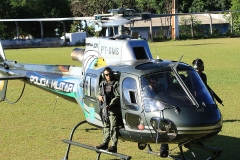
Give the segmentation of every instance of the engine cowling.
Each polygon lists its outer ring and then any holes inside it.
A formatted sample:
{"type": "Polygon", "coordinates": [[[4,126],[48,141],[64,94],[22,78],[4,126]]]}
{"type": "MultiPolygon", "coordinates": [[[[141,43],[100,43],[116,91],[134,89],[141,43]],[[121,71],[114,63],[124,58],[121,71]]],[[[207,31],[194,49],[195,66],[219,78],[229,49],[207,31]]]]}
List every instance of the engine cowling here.
{"type": "Polygon", "coordinates": [[[82,64],[83,60],[83,57],[85,50],[86,49],[76,48],[72,50],[71,54],[72,60],[81,62],[82,64]]]}

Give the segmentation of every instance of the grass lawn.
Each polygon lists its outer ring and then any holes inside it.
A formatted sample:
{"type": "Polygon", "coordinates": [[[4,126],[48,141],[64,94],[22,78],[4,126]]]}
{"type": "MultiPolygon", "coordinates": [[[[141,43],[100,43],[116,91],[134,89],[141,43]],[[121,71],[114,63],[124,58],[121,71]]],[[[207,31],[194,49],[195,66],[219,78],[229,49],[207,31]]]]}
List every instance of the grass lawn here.
{"type": "MultiPolygon", "coordinates": [[[[66,152],[67,144],[63,143],[61,139],[68,139],[72,129],[79,121],[84,120],[83,113],[78,105],[26,84],[25,91],[20,101],[13,105],[6,102],[0,102],[1,115],[0,120],[1,124],[0,129],[0,155],[1,159],[17,160],[30,159],[58,160],[63,158],[66,152]]],[[[217,159],[222,160],[230,159],[235,160],[240,160],[240,113],[239,109],[240,105],[240,100],[239,96],[240,88],[240,38],[225,38],[223,39],[214,39],[192,40],[149,43],[154,58],[158,57],[162,59],[177,60],[183,55],[182,61],[186,63],[191,64],[194,59],[200,58],[204,61],[205,67],[205,72],[208,78],[208,83],[223,101],[224,106],[219,105],[224,121],[224,125],[222,130],[214,139],[214,141],[205,143],[210,146],[223,149],[223,154],[217,159]]],[[[62,64],[81,65],[71,60],[70,53],[74,47],[65,47],[63,48],[20,49],[10,50],[5,50],[6,56],[8,60],[15,60],[18,62],[48,64],[62,64]]],[[[73,140],[82,143],[95,146],[102,142],[102,131],[86,124],[78,128],[73,140]]],[[[118,147],[118,152],[129,155],[135,160],[144,159],[158,160],[162,158],[148,154],[143,151],[138,150],[136,143],[128,142],[124,142],[120,140],[118,147]]],[[[73,146],[72,145],[69,159],[76,160],[81,160],[96,159],[97,154],[93,151],[73,146]]],[[[14,80],[9,82],[8,93],[7,98],[11,101],[15,101],[19,96],[23,87],[23,82],[14,80]]],[[[198,149],[188,150],[184,149],[188,158],[196,160],[206,159],[209,155],[205,150],[198,149]],[[196,156],[194,159],[190,151],[194,151],[196,156]]],[[[114,157],[102,154],[100,159],[114,159],[114,157]]],[[[159,146],[152,144],[152,149],[156,151],[159,150],[159,146]]],[[[175,149],[171,152],[177,156],[180,149],[175,149]]],[[[169,146],[173,148],[177,146],[173,144],[169,146]]]]}

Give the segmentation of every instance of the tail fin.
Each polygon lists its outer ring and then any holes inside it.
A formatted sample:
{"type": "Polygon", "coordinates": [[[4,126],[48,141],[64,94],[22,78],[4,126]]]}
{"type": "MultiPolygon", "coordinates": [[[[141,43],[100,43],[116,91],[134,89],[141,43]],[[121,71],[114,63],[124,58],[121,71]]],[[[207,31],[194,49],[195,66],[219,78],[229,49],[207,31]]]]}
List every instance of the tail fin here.
{"type": "MultiPolygon", "coordinates": [[[[7,86],[8,80],[0,80],[0,101],[1,101],[5,100],[6,96],[7,86]]],[[[3,67],[4,62],[6,59],[4,51],[0,40],[0,67],[3,67]]],[[[0,78],[4,76],[0,71],[0,78]]]]}

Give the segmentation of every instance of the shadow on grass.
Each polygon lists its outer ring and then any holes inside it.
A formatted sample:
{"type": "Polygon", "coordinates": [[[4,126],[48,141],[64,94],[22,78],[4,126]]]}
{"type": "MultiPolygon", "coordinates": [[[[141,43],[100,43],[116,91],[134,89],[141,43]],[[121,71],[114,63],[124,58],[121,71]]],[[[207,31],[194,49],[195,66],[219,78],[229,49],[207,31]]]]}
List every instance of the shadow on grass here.
{"type": "Polygon", "coordinates": [[[233,122],[240,122],[240,120],[233,119],[235,120],[223,120],[224,123],[233,122]]]}
{"type": "Polygon", "coordinates": [[[92,131],[96,130],[100,130],[97,128],[86,128],[85,131],[88,132],[94,130],[92,131]]]}
{"type": "MultiPolygon", "coordinates": [[[[224,160],[228,159],[235,160],[240,160],[240,139],[238,138],[220,135],[216,135],[218,136],[215,136],[213,141],[211,142],[204,142],[204,145],[207,146],[214,148],[221,149],[222,151],[221,155],[215,159],[220,160],[224,160]]],[[[190,149],[183,153],[186,157],[187,158],[191,160],[201,160],[208,159],[210,156],[211,158],[212,153],[206,150],[205,150],[198,148],[193,147],[190,149]],[[193,156],[195,155],[195,157],[193,156]],[[194,152],[194,155],[193,154],[194,152]]],[[[181,156],[180,152],[177,152],[177,157],[180,158],[181,158],[181,156]]]]}
{"type": "Polygon", "coordinates": [[[178,45],[173,45],[176,46],[195,46],[208,45],[219,44],[223,44],[221,43],[201,43],[197,44],[192,44],[178,45]]]}

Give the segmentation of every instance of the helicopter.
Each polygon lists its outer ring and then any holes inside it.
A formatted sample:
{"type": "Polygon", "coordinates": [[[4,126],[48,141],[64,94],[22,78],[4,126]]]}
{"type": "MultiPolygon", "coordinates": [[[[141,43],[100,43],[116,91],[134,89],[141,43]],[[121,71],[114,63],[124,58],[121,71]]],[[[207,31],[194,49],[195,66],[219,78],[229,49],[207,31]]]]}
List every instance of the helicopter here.
{"type": "MultiPolygon", "coordinates": [[[[131,159],[131,156],[118,153],[114,153],[103,150],[84,144],[72,141],[73,136],[77,128],[81,125],[85,123],[102,128],[103,125],[100,114],[100,103],[97,98],[97,92],[103,79],[102,74],[106,66],[112,68],[114,79],[119,80],[120,102],[122,119],[119,128],[119,134],[121,139],[137,143],[140,150],[148,149],[147,153],[165,157],[173,157],[169,154],[164,154],[152,151],[150,143],[163,144],[178,144],[182,159],[187,159],[184,154],[183,147],[189,148],[194,147],[200,148],[208,151],[212,154],[208,159],[215,159],[221,155],[222,150],[204,145],[204,142],[218,134],[221,130],[223,126],[223,118],[215,100],[203,82],[198,74],[192,66],[181,61],[182,57],[177,61],[172,60],[154,59],[152,55],[147,41],[140,39],[132,39],[130,35],[124,34],[121,32],[121,27],[119,27],[119,34],[109,37],[89,37],[85,39],[86,48],[76,48],[71,51],[71,57],[73,61],[79,61],[82,66],[78,67],[72,65],[34,64],[19,63],[14,60],[8,60],[0,42],[0,101],[5,101],[6,97],[8,81],[19,79],[31,85],[62,97],[70,101],[76,102],[82,110],[84,114],[85,120],[75,125],[68,140],[64,139],[63,142],[68,144],[66,154],[64,160],[68,159],[70,148],[73,145],[92,150],[97,152],[97,159],[100,159],[101,154],[107,154],[125,159],[131,159]],[[153,97],[145,92],[145,88],[149,83],[149,76],[157,76],[157,83],[162,86],[162,90],[153,97]]],[[[112,21],[104,23],[105,27],[112,26],[122,26],[122,23],[112,21]]]]}

